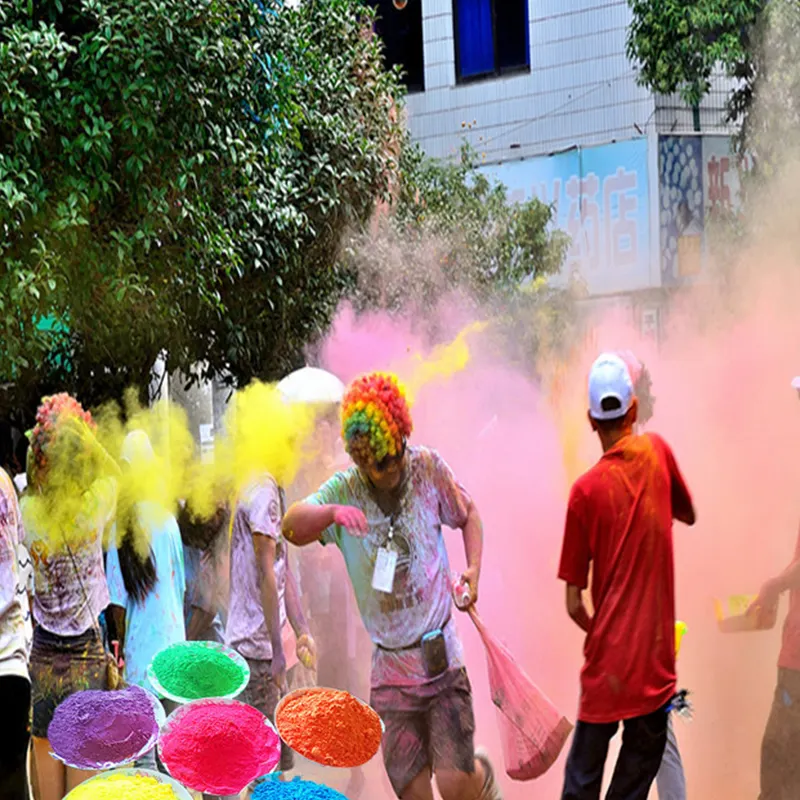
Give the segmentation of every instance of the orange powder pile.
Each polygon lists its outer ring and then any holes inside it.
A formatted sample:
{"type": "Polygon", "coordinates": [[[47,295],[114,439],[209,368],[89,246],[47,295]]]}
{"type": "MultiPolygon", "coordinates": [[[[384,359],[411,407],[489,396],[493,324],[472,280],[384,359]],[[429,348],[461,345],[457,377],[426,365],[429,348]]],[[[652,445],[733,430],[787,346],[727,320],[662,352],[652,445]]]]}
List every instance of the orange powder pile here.
{"type": "Polygon", "coordinates": [[[380,746],[382,735],[382,724],[376,712],[347,692],[324,688],[316,688],[297,691],[290,695],[281,703],[276,716],[276,725],[283,740],[299,754],[317,763],[332,767],[353,768],[366,763],[376,754],[380,746]]]}

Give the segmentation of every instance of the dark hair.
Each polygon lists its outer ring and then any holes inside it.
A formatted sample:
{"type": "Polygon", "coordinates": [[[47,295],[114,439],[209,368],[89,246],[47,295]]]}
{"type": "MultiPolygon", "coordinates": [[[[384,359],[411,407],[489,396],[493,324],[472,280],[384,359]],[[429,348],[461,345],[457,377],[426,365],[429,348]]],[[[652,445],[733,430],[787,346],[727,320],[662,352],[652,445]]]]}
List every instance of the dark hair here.
{"type": "Polygon", "coordinates": [[[203,550],[209,550],[216,542],[229,521],[227,506],[220,506],[209,519],[203,519],[195,515],[188,505],[184,505],[180,510],[177,519],[182,541],[185,546],[203,550]]]}
{"type": "MultiPolygon", "coordinates": [[[[608,434],[612,433],[620,429],[625,425],[628,414],[627,412],[619,417],[611,419],[593,419],[599,431],[608,434]]],[[[621,403],[619,399],[615,397],[604,397],[601,401],[601,407],[603,411],[613,411],[621,409],[621,403]]]]}
{"type": "Polygon", "coordinates": [[[139,529],[139,523],[134,507],[126,515],[127,519],[117,521],[122,523],[123,531],[118,550],[119,562],[124,585],[127,593],[136,605],[142,605],[155,586],[157,578],[155,559],[151,545],[146,558],[142,559],[135,546],[135,534],[143,536],[144,532],[139,529]]]}

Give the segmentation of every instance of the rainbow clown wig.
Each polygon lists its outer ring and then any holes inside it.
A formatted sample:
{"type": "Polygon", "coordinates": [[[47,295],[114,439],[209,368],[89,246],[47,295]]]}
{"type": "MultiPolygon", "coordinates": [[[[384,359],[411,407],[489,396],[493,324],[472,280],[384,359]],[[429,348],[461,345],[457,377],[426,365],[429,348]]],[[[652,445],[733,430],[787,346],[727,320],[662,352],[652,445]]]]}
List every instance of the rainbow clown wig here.
{"type": "Polygon", "coordinates": [[[411,434],[412,424],[405,390],[394,375],[382,373],[375,373],[357,378],[348,388],[342,401],[342,436],[347,452],[356,463],[362,466],[378,464],[384,460],[402,454],[405,442],[411,434]]]}

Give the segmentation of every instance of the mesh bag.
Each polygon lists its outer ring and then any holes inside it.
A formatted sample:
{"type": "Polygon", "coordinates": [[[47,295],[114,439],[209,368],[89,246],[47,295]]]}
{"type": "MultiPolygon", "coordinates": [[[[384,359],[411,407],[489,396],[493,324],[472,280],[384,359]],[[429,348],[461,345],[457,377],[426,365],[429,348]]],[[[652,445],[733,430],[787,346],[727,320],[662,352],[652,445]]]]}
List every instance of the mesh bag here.
{"type": "Polygon", "coordinates": [[[559,756],[574,726],[559,712],[518,665],[505,646],[491,635],[473,608],[470,615],[482,639],[486,652],[491,695],[496,707],[506,772],[514,780],[525,781],[540,777],[552,766],[559,756]]]}

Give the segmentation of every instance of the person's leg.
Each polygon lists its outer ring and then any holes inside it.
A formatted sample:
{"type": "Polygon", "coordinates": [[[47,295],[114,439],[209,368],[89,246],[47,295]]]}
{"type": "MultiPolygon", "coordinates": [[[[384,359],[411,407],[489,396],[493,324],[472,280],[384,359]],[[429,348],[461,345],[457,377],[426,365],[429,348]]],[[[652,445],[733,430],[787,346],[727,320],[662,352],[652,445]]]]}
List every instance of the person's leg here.
{"type": "Polygon", "coordinates": [[[440,679],[440,688],[430,700],[426,721],[428,727],[429,751],[439,793],[444,800],[500,800],[500,795],[488,757],[484,753],[476,754],[474,742],[475,724],[470,683],[465,669],[457,669],[444,674],[440,679]]]}
{"type": "Polygon", "coordinates": [[[425,699],[416,696],[415,690],[393,687],[382,687],[372,689],[369,703],[380,716],[385,726],[381,747],[385,770],[394,793],[402,800],[432,800],[431,769],[428,753],[428,741],[424,713],[425,699]]]}
{"type": "Polygon", "coordinates": [[[658,794],[658,800],[686,800],[686,784],[684,772],[671,714],[668,721],[667,740],[662,761],[656,779],[658,794]]]}
{"type": "Polygon", "coordinates": [[[604,769],[610,741],[617,731],[618,723],[596,724],[577,721],[565,769],[565,778],[561,796],[562,800],[598,800],[601,792],[604,769]]]}
{"type": "Polygon", "coordinates": [[[606,800],[647,800],[651,787],[661,764],[667,739],[668,714],[665,708],[651,714],[625,721],[621,748],[606,800]]]}
{"type": "Polygon", "coordinates": [[[49,740],[35,736],[33,740],[37,773],[37,782],[40,790],[41,800],[62,800],[66,793],[66,768],[64,764],[50,755],[51,749],[49,740]]]}
{"type": "Polygon", "coordinates": [[[98,771],[87,771],[74,769],[68,767],[66,770],[66,789],[68,793],[77,786],[92,777],[98,774],[98,771]]]}
{"type": "Polygon", "coordinates": [[[0,729],[0,797],[10,800],[28,800],[27,761],[30,733],[31,688],[28,678],[16,676],[0,677],[0,706],[3,710],[4,722],[0,729]]]}
{"type": "Polygon", "coordinates": [[[426,768],[417,775],[399,795],[400,800],[434,800],[430,769],[426,768]]]}
{"type": "Polygon", "coordinates": [[[800,795],[800,765],[796,756],[800,751],[800,672],[792,670],[780,669],[771,710],[762,742],[760,776],[760,800],[792,800],[800,795]]]}

